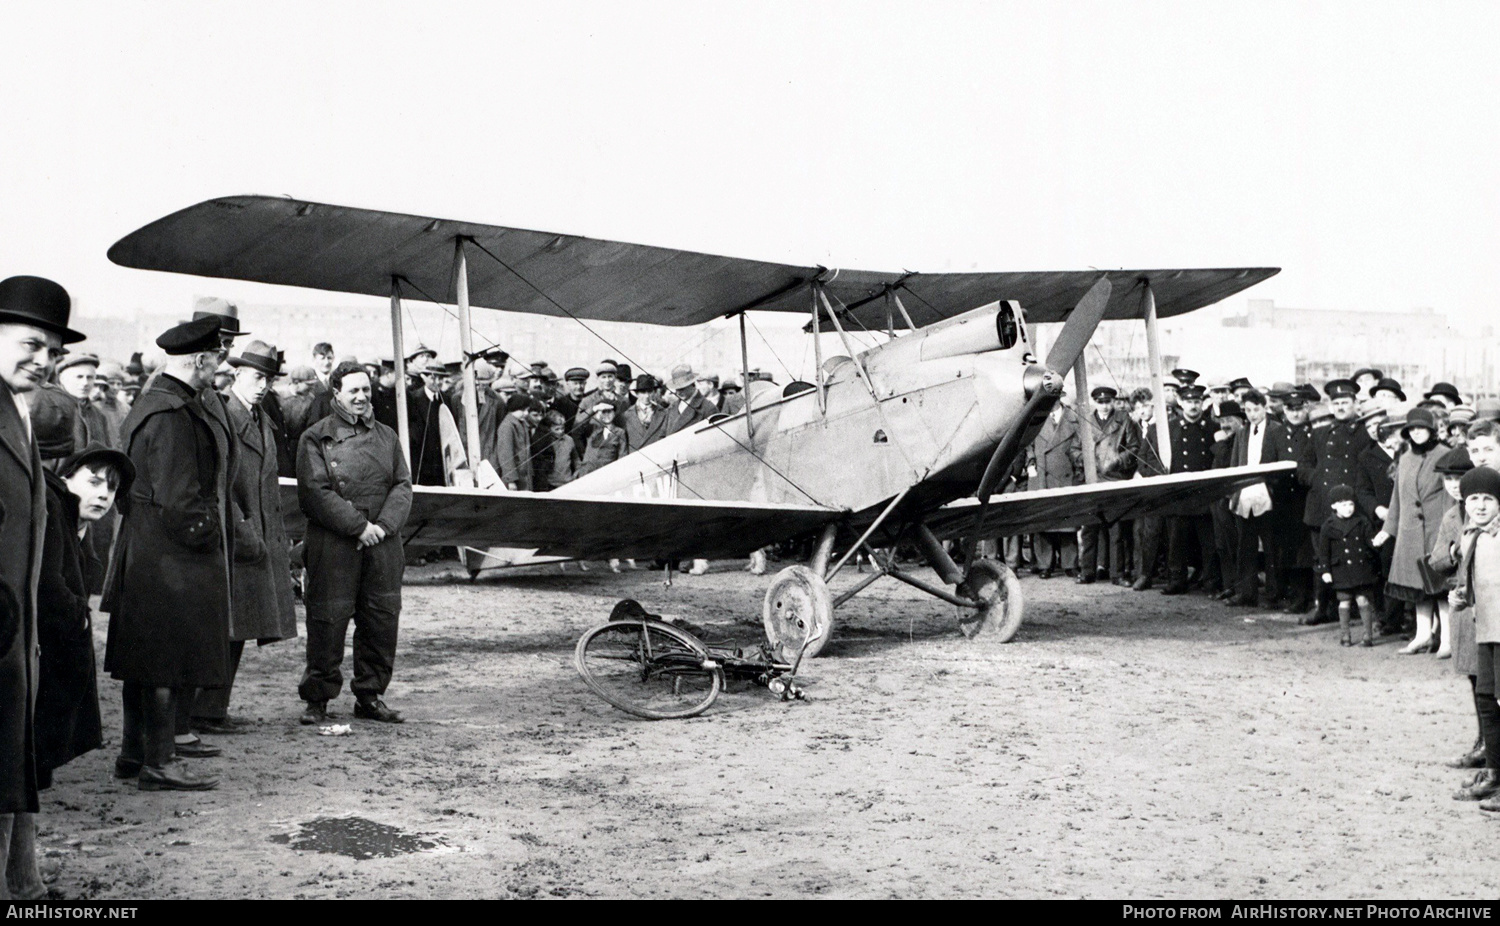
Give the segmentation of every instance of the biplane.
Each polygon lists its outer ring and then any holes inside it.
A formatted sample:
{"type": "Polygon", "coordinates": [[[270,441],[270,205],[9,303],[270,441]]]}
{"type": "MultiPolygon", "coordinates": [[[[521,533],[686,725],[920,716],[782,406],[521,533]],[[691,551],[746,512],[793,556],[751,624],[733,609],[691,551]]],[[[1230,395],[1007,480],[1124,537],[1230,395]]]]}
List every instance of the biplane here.
{"type": "MultiPolygon", "coordinates": [[[[658,247],[270,197],[240,196],[208,200],[152,222],[113,244],[107,256],[122,266],[390,298],[397,383],[405,383],[401,300],[419,298],[456,305],[464,355],[473,359],[471,313],[473,308],[680,327],[737,316],[747,375],[746,312],[793,312],[807,315],[809,332],[836,334],[845,351],[826,358],[815,335],[816,380],[783,388],[745,377],[745,408],[661,439],[548,494],[418,485],[403,539],[410,546],[519,547],[566,559],[742,557],[779,540],[816,537],[809,562],[782,568],[768,583],[762,614],[769,642],[784,658],[817,652],[832,632],[835,610],[882,576],[897,579],[958,607],[963,634],[1004,643],[1018,631],[1024,610],[1020,582],[1005,564],[973,556],[977,539],[1116,521],[1203,503],[1285,471],[1287,463],[1098,483],[1056,489],[1004,493],[1072,370],[1080,396],[1088,393],[1082,353],[1102,319],[1144,319],[1155,381],[1162,381],[1155,322],[1215,303],[1279,272],[1277,268],[941,273],[856,271],[779,264],[658,247]],[[914,542],[943,584],[910,573],[878,552],[900,541],[914,542]],[[827,583],[861,550],[870,554],[876,569],[834,598],[827,583]],[[1045,357],[1038,357],[1027,324],[1063,322],[1045,357]],[[884,342],[860,351],[849,335],[853,328],[883,332],[884,342]],[[952,557],[943,541],[963,539],[968,555],[952,557]]],[[[464,364],[465,434],[475,468],[479,444],[473,367],[464,364]]],[[[396,389],[402,448],[408,447],[404,389],[396,389]]],[[[1166,411],[1158,389],[1157,426],[1165,429],[1166,411]]]]}

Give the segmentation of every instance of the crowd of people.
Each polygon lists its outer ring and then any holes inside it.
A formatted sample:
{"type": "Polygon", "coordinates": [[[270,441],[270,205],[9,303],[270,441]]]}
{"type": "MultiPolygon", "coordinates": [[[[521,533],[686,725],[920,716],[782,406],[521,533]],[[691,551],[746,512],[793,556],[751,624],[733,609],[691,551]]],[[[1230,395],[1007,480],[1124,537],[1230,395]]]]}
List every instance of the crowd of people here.
{"type": "MultiPolygon", "coordinates": [[[[470,454],[462,368],[421,347],[404,359],[411,382],[397,383],[397,364],[338,357],[330,343],[315,344],[310,365],[288,368],[282,350],[242,330],[234,311],[201,311],[156,338],[166,361],[149,370],[138,353],[122,364],[75,347],[85,336],[68,327],[72,301],[55,281],[23,276],[0,281],[0,855],[6,874],[3,896],[43,897],[34,844],[38,796],[61,765],[103,744],[90,600],[110,615],[103,669],[122,686],[121,736],[113,773],[145,790],[205,790],[219,782],[194,762],[223,751],[202,737],[243,732],[228,708],[244,648],[296,638],[298,594],[306,606],[306,666],[298,688],[306,725],[325,722],[344,685],[341,667],[352,623],[354,716],[398,724],[403,716],[383,701],[394,665],[407,553],[400,539],[417,483],[547,492],[694,424],[744,407],[741,384],[678,366],[662,379],[611,360],[556,373],[544,362],[522,370],[498,350],[473,358],[479,454],[470,454]],[[280,477],[294,478],[307,533],[296,547],[286,534],[280,477]],[[397,407],[407,406],[408,444],[402,448],[397,407]]],[[[1156,393],[1099,386],[1076,408],[1057,403],[1030,450],[1013,490],[1042,489],[1290,460],[1296,470],[1188,511],[999,540],[1011,568],[1176,595],[1198,592],[1240,607],[1280,608],[1307,624],[1338,621],[1340,644],[1370,646],[1395,633],[1410,632],[1403,654],[1433,653],[1469,680],[1479,733],[1472,749],[1450,764],[1477,772],[1454,796],[1500,811],[1500,471],[1500,399],[1468,403],[1454,386],[1440,382],[1416,398],[1377,369],[1315,387],[1278,382],[1263,390],[1244,378],[1206,386],[1192,370],[1178,369],[1163,385],[1169,452],[1159,451],[1156,393]]]]}
{"type": "Polygon", "coordinates": [[[0,898],[44,897],[35,849],[35,813],[57,767],[103,744],[90,599],[109,615],[103,670],[121,684],[121,736],[113,773],[143,790],[207,790],[219,782],[192,762],[222,753],[202,736],[235,734],[246,726],[228,711],[245,644],[266,645],[298,636],[295,600],[300,594],[306,609],[306,667],[299,685],[304,725],[323,723],[343,688],[342,664],[352,622],[354,716],[375,722],[400,723],[404,717],[382,700],[394,667],[406,555],[401,539],[415,483],[546,492],[711,416],[741,409],[740,385],[677,366],[664,381],[610,360],[557,375],[543,362],[510,376],[505,355],[495,350],[473,361],[481,462],[470,469],[461,364],[438,364],[435,352],[421,347],[406,359],[409,444],[401,448],[395,363],[336,359],[331,344],[315,344],[309,366],[287,369],[283,351],[243,330],[230,306],[210,306],[155,339],[166,360],[152,369],[138,352],[123,364],[76,347],[85,335],[68,327],[72,301],[63,287],[44,278],[21,276],[0,281],[0,630],[0,860],[6,874],[0,898]],[[307,532],[295,547],[287,535],[279,481],[294,477],[307,532]]]}
{"type": "Polygon", "coordinates": [[[1235,607],[1279,608],[1308,626],[1338,621],[1340,645],[1370,647],[1393,635],[1410,635],[1398,653],[1452,659],[1453,670],[1470,682],[1479,733],[1471,749],[1447,764],[1476,772],[1453,796],[1500,812],[1500,711],[1494,647],[1500,644],[1500,501],[1500,399],[1482,398],[1470,403],[1451,383],[1439,382],[1417,397],[1378,369],[1366,368],[1322,386],[1277,382],[1262,390],[1244,378],[1204,385],[1195,371],[1179,368],[1162,384],[1170,452],[1159,453],[1156,394],[1145,386],[1125,394],[1110,386],[1094,387],[1083,409],[1055,405],[1032,447],[1018,490],[1080,485],[1091,468],[1099,480],[1110,481],[1245,465],[1292,462],[1296,469],[1190,511],[1002,540],[1007,565],[1049,579],[1060,572],[1084,584],[1106,581],[1144,593],[1160,582],[1164,596],[1198,592],[1235,607]]]}

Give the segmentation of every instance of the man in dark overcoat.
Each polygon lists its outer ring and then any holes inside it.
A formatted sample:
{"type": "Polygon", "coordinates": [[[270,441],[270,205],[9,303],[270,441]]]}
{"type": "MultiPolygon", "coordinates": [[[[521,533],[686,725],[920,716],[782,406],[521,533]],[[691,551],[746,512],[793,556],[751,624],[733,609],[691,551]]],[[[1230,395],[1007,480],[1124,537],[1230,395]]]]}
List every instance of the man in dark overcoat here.
{"type": "Polygon", "coordinates": [[[6,874],[0,882],[0,899],[35,899],[46,894],[37,866],[35,847],[35,815],[39,808],[34,710],[38,687],[37,591],[43,556],[46,521],[46,491],[40,454],[32,432],[25,397],[40,387],[64,344],[82,340],[84,336],[67,327],[72,302],[64,289],[53,281],[28,275],[0,280],[0,869],[6,874]]]}
{"type": "MultiPolygon", "coordinates": [[[[1314,424],[1298,465],[1297,478],[1308,489],[1302,523],[1311,529],[1313,541],[1316,547],[1316,532],[1326,518],[1329,510],[1328,493],[1336,484],[1354,485],[1358,458],[1372,442],[1366,429],[1357,418],[1356,409],[1359,388],[1352,380],[1332,380],[1324,386],[1332,417],[1314,424]]],[[[1316,611],[1305,621],[1310,624],[1330,622],[1336,619],[1332,590],[1318,576],[1314,580],[1316,611]]]]}
{"type": "MultiPolygon", "coordinates": [[[[1286,589],[1287,602],[1283,613],[1302,615],[1307,612],[1313,599],[1314,555],[1311,529],[1303,523],[1306,504],[1307,488],[1297,478],[1281,478],[1275,482],[1273,515],[1276,521],[1277,548],[1278,562],[1286,589]]],[[[1293,388],[1282,396],[1282,444],[1278,449],[1278,457],[1283,460],[1301,461],[1306,453],[1306,445],[1312,439],[1306,397],[1293,388]]]]}
{"type": "MultiPolygon", "coordinates": [[[[1213,517],[1208,505],[1200,511],[1190,514],[1172,515],[1167,520],[1168,568],[1168,584],[1163,590],[1164,595],[1185,594],[1189,586],[1187,570],[1192,547],[1196,543],[1200,555],[1204,589],[1213,595],[1229,584],[1226,565],[1219,560],[1214,537],[1213,517]]],[[[1171,449],[1170,471],[1174,474],[1206,471],[1213,468],[1213,451],[1218,424],[1205,412],[1205,387],[1194,383],[1179,388],[1179,414],[1168,421],[1171,449]]]]}
{"type": "Polygon", "coordinates": [[[442,388],[443,369],[431,361],[417,368],[420,385],[408,391],[408,414],[410,434],[410,457],[415,484],[446,486],[447,478],[443,457],[441,417],[443,407],[447,408],[462,432],[461,413],[442,388]]]}
{"type": "Polygon", "coordinates": [[[369,376],[360,365],[345,362],[330,373],[334,413],[303,433],[298,456],[298,498],[307,520],[306,551],[307,664],[298,692],[307,705],[300,722],[311,726],[327,719],[327,702],[338,695],[342,686],[341,666],[349,623],[355,623],[353,640],[355,717],[399,724],[404,718],[382,702],[393,671],[401,603],[401,584],[405,561],[400,533],[412,506],[412,480],[395,431],[374,419],[369,376]]]}
{"type": "Polygon", "coordinates": [[[271,381],[280,373],[281,356],[275,347],[258,340],[247,344],[242,353],[227,361],[235,368],[235,380],[223,404],[236,449],[236,463],[230,490],[234,557],[232,565],[228,684],[221,688],[205,688],[193,701],[192,726],[204,733],[232,733],[240,730],[227,714],[233,686],[246,641],[254,640],[263,645],[298,635],[289,563],[290,544],[286,536],[278,480],[279,467],[273,424],[265,409],[271,381]]]}
{"type": "Polygon", "coordinates": [[[672,394],[667,399],[665,430],[667,434],[674,434],[702,421],[706,421],[717,410],[708,404],[698,390],[695,376],[690,366],[680,365],[674,368],[667,385],[672,394]]]}
{"type": "Polygon", "coordinates": [[[100,609],[110,613],[104,669],[125,684],[121,699],[124,722],[117,777],[137,777],[140,790],[204,790],[217,786],[217,777],[188,770],[181,755],[211,756],[216,750],[200,742],[181,750],[176,741],[178,700],[197,688],[222,687],[228,683],[231,542],[228,485],[233,466],[232,445],[221,419],[221,399],[200,394],[211,384],[223,353],[218,317],[206,317],[168,329],[155,343],[167,353],[167,362],[150,387],[142,391],[122,426],[122,446],[136,468],[137,480],[121,502],[122,520],[100,609]]]}
{"type": "MultiPolygon", "coordinates": [[[[1050,411],[1030,449],[1031,458],[1027,467],[1028,488],[1034,490],[1075,486],[1083,480],[1083,453],[1077,417],[1073,410],[1058,401],[1050,411]]],[[[1050,578],[1056,568],[1061,568],[1068,576],[1076,573],[1078,551],[1076,534],[1072,532],[1047,532],[1033,535],[1034,568],[1042,578],[1050,578]]]]}
{"type": "MultiPolygon", "coordinates": [[[[1091,390],[1093,446],[1084,450],[1094,455],[1100,481],[1127,481],[1134,475],[1136,458],[1139,451],[1140,431],[1128,415],[1113,409],[1117,390],[1107,386],[1099,386],[1091,390]]],[[[1081,531],[1080,568],[1079,582],[1085,584],[1094,582],[1099,571],[1107,567],[1109,577],[1118,584],[1125,584],[1125,524],[1116,522],[1105,528],[1094,522],[1083,524],[1081,531]],[[1101,534],[1108,543],[1107,564],[1100,550],[1101,534]]]]}

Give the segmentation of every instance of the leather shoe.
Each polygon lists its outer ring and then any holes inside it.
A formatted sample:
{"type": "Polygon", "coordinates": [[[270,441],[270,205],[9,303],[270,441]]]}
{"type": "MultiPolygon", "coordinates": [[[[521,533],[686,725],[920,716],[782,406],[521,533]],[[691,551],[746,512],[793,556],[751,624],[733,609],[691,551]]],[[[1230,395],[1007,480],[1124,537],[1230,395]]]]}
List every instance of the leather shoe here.
{"type": "Polygon", "coordinates": [[[1049,567],[1042,570],[1038,573],[1038,578],[1045,580],[1053,578],[1053,569],[1049,567]]]}
{"type": "Polygon", "coordinates": [[[1486,753],[1481,739],[1470,752],[1444,763],[1448,767],[1458,769],[1480,769],[1485,767],[1486,753]]]}
{"type": "Polygon", "coordinates": [[[1186,585],[1179,583],[1172,583],[1161,590],[1161,595],[1174,596],[1185,594],[1188,590],[1186,585]]]}
{"type": "Polygon", "coordinates": [[[1076,583],[1085,585],[1094,583],[1097,581],[1095,576],[1091,575],[1081,575],[1075,580],[1076,583]]]}
{"type": "Polygon", "coordinates": [[[1121,587],[1131,587],[1132,583],[1122,576],[1112,579],[1111,581],[1113,585],[1121,587]]]}
{"type": "Polygon", "coordinates": [[[114,769],[114,776],[118,779],[130,779],[138,776],[143,766],[142,761],[120,756],[115,760],[114,769]]]}
{"type": "Polygon", "coordinates": [[[1148,577],[1143,576],[1137,579],[1130,587],[1136,591],[1143,591],[1152,588],[1152,580],[1148,577]]]}
{"type": "Polygon", "coordinates": [[[404,723],[404,718],[400,713],[389,708],[379,698],[366,701],[357,701],[354,710],[354,717],[388,723],[404,723]]]}
{"type": "Polygon", "coordinates": [[[246,722],[237,718],[226,717],[217,719],[199,718],[193,718],[191,725],[194,732],[199,734],[216,735],[238,735],[246,733],[250,725],[246,722]]]}
{"type": "Polygon", "coordinates": [[[306,701],[306,707],[299,719],[301,725],[315,725],[325,723],[328,719],[327,708],[327,701],[306,701]]]}
{"type": "Polygon", "coordinates": [[[219,776],[195,773],[188,770],[185,763],[175,759],[161,767],[143,766],[138,774],[138,788],[142,791],[156,791],[169,790],[192,791],[209,790],[217,787],[219,776]]]}
{"type": "Polygon", "coordinates": [[[175,743],[175,755],[181,758],[210,758],[219,756],[223,752],[220,747],[205,743],[200,738],[188,743],[175,743]]]}
{"type": "Polygon", "coordinates": [[[1460,788],[1452,795],[1454,800],[1467,801],[1484,801],[1500,793],[1500,775],[1496,774],[1494,770],[1486,769],[1481,771],[1469,785],[1460,788]]]}

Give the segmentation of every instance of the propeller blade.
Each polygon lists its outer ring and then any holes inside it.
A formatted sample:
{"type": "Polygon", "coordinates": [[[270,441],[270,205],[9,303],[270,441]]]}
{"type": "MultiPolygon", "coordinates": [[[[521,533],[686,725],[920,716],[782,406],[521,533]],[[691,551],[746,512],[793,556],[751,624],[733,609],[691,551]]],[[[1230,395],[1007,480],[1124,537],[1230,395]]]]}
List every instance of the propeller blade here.
{"type": "Polygon", "coordinates": [[[1069,315],[1060,334],[1052,346],[1044,364],[1047,368],[1060,375],[1066,373],[1073,367],[1097,328],[1107,309],[1112,287],[1107,276],[1102,277],[1091,287],[1069,315]]]}
{"type": "Polygon", "coordinates": [[[1047,373],[1043,381],[1009,425],[987,464],[975,493],[980,503],[968,541],[966,562],[971,562],[989,501],[999,480],[1009,472],[1026,448],[1030,422],[1038,416],[1048,413],[1062,393],[1062,378],[1077,362],[1106,312],[1112,288],[1107,276],[1101,276],[1070,313],[1063,329],[1049,352],[1044,365],[1047,373]]]}

